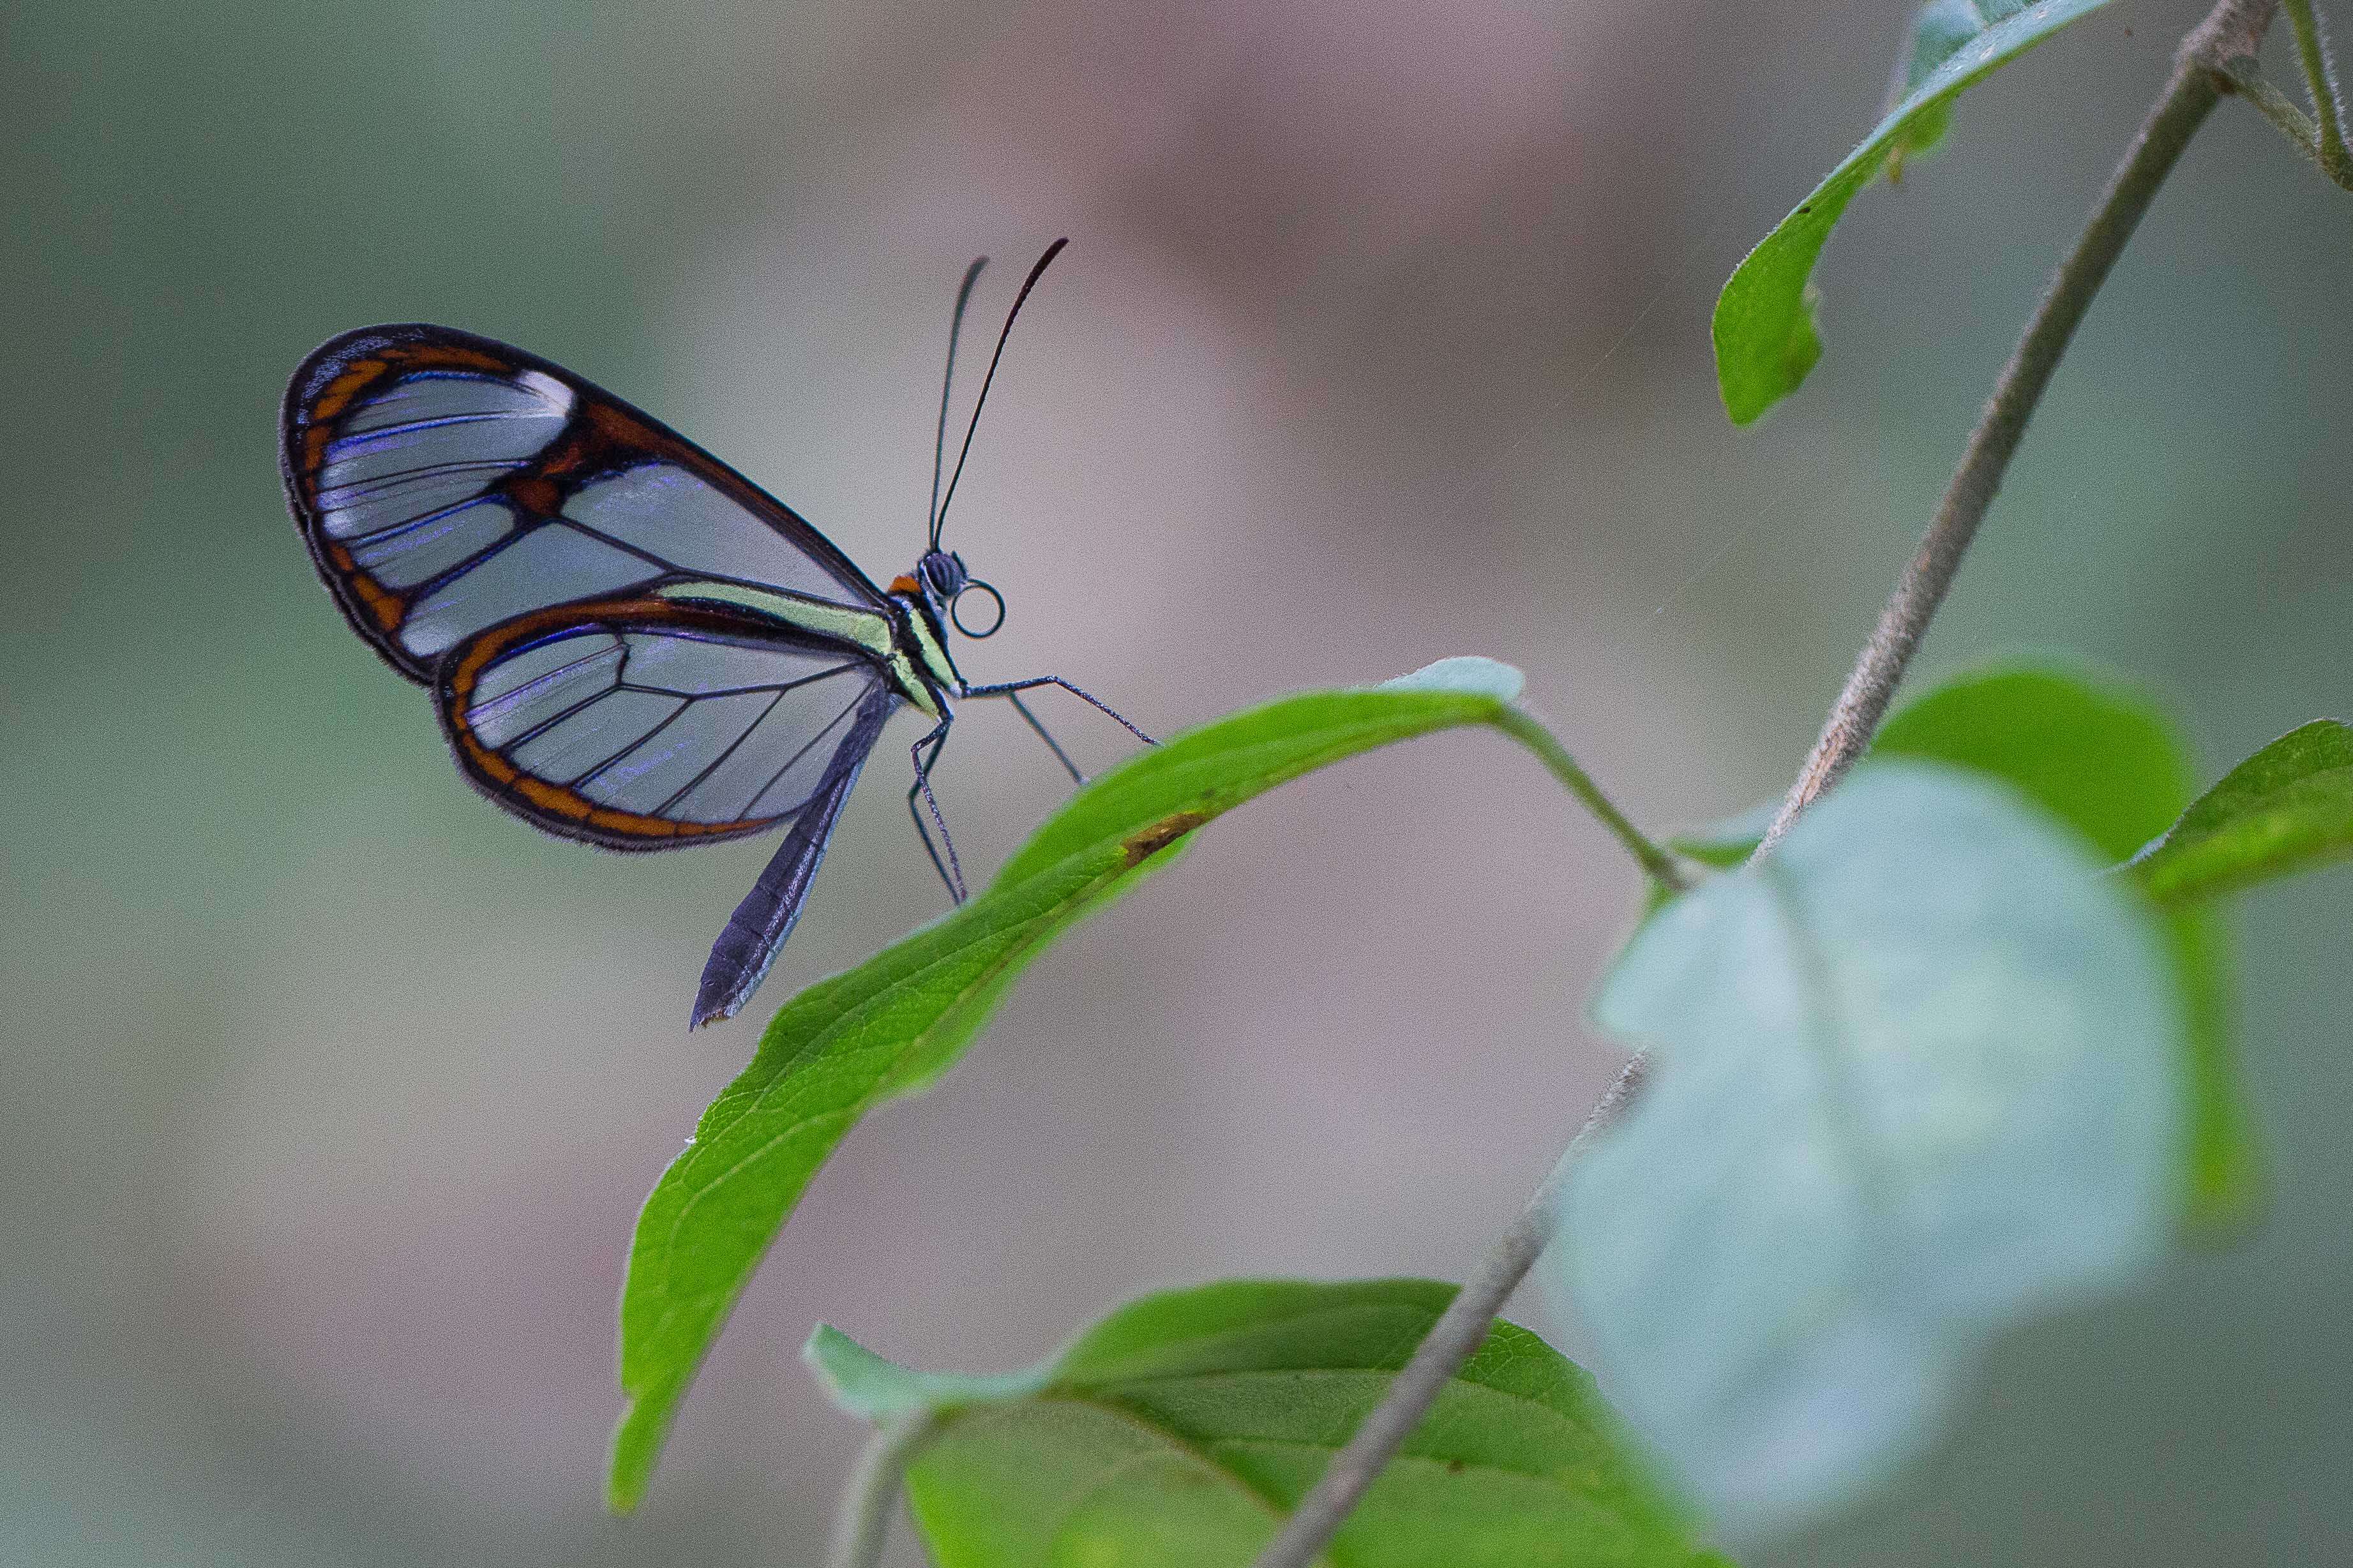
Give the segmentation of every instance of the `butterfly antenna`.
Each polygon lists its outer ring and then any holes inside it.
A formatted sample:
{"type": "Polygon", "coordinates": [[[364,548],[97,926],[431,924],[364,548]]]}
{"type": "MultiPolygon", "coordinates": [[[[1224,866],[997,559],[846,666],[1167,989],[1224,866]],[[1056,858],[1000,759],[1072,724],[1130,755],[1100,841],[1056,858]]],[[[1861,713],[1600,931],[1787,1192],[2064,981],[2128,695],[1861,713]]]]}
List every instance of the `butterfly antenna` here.
{"type": "Polygon", "coordinates": [[[955,467],[949,479],[946,494],[941,500],[934,523],[934,548],[937,548],[938,536],[977,427],[977,421],[1014,321],[1039,279],[1068,242],[1067,236],[1053,242],[1034,264],[1017,296],[994,350],[955,467]]]}
{"type": "Polygon", "coordinates": [[[940,537],[940,499],[945,429],[958,340],[962,321],[970,296],[988,258],[985,256],[974,258],[965,273],[956,297],[953,313],[935,446],[934,468],[927,521],[930,548],[937,550],[940,537]]]}

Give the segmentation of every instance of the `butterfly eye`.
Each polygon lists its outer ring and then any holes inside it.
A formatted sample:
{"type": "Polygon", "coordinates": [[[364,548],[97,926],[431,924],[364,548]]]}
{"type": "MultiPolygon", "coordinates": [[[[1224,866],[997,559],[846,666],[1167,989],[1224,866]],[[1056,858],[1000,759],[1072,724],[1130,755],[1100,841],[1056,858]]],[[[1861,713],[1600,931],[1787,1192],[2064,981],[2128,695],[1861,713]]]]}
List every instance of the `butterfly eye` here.
{"type": "Polygon", "coordinates": [[[969,576],[959,556],[934,550],[925,555],[919,564],[918,572],[930,596],[937,603],[952,603],[963,591],[969,581],[969,576]]]}
{"type": "Polygon", "coordinates": [[[992,636],[1002,627],[1006,617],[1006,604],[1000,593],[991,584],[977,579],[969,579],[950,603],[950,619],[957,630],[966,637],[977,640],[992,636]],[[984,628],[977,629],[966,624],[962,617],[962,603],[974,593],[985,593],[994,604],[994,616],[984,628]]]}

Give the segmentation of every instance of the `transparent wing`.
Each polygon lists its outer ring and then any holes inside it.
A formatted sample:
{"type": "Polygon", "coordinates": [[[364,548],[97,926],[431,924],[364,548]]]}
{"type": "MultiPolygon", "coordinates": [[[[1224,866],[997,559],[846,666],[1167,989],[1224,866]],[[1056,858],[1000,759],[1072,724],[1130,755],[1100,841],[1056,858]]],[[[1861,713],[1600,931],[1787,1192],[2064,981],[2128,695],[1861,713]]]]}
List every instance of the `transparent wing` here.
{"type": "Polygon", "coordinates": [[[872,583],[806,521],[676,433],[562,368],[504,345],[440,327],[411,325],[365,328],[331,341],[307,359],[288,387],[280,452],[290,502],[317,566],[355,626],[404,674],[426,683],[444,653],[486,628],[555,604],[631,595],[667,580],[715,579],[770,587],[821,602],[876,612],[887,606],[872,583]]]}
{"type": "Polygon", "coordinates": [[[656,848],[755,833],[799,816],[844,767],[862,761],[881,726],[860,721],[870,710],[886,717],[899,700],[883,668],[860,649],[715,608],[641,598],[556,606],[503,623],[471,638],[442,664],[436,690],[445,730],[467,777],[501,805],[549,831],[623,849],[656,848]]]}
{"type": "Polygon", "coordinates": [[[888,693],[879,693],[860,706],[849,738],[832,752],[834,760],[807,805],[797,816],[783,845],[731,918],[712,947],[701,978],[689,1027],[733,1015],[758,987],[794,928],[840,812],[893,704],[888,693]]]}

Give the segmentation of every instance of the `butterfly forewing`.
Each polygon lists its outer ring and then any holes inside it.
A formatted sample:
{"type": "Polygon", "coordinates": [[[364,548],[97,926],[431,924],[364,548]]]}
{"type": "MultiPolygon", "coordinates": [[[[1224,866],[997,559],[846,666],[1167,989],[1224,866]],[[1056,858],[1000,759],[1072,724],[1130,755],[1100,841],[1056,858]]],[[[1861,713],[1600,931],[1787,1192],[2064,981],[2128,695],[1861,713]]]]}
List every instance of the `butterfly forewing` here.
{"type": "Polygon", "coordinates": [[[290,497],[312,556],[355,626],[407,676],[427,682],[443,655],[479,632],[556,604],[627,596],[660,584],[702,579],[754,584],[831,605],[885,615],[886,601],[857,567],[797,514],[667,427],[563,369],[507,346],[440,327],[408,325],[363,329],[331,341],[305,361],[288,390],[281,453],[290,497]]]}
{"type": "Polygon", "coordinates": [[[839,768],[846,745],[871,746],[856,720],[871,705],[895,706],[885,668],[872,658],[833,641],[758,624],[725,609],[641,598],[554,607],[502,624],[474,637],[444,664],[437,691],[445,728],[467,775],[501,804],[553,831],[623,848],[649,848],[757,832],[797,816],[839,768]]]}

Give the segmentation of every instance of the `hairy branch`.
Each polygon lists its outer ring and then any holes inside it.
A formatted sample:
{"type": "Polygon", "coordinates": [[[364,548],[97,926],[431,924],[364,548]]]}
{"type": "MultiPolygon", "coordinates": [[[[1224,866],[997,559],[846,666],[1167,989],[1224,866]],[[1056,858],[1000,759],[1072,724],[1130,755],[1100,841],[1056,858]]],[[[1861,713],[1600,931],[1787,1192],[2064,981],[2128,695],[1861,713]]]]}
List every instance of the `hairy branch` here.
{"type": "Polygon", "coordinates": [[[2327,177],[2347,190],[2353,190],[2353,159],[2340,140],[2332,144],[2326,136],[2329,121],[2325,119],[2318,125],[2263,75],[2254,58],[2242,57],[2230,62],[2226,68],[2236,90],[2327,177]]]}
{"type": "Polygon", "coordinates": [[[2344,109],[2324,30],[2309,0],[2284,0],[2318,126],[2315,159],[2337,183],[2353,187],[2347,173],[2353,165],[2344,135],[2344,109]]]}

